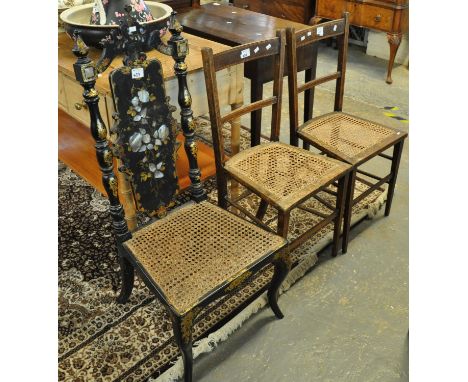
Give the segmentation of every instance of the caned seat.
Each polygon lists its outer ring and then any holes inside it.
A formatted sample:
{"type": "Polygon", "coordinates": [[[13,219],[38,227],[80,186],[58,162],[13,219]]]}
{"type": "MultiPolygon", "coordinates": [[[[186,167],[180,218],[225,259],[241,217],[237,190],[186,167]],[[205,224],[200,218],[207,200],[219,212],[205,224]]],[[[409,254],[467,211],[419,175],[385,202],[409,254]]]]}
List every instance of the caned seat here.
{"type": "Polygon", "coordinates": [[[310,196],[314,192],[331,182],[344,172],[348,170],[350,166],[339,161],[279,142],[271,142],[244,150],[230,159],[225,164],[225,169],[233,177],[248,187],[261,193],[271,204],[283,210],[288,210],[310,196]]]}
{"type": "Polygon", "coordinates": [[[357,164],[374,153],[379,152],[394,144],[402,138],[402,134],[407,134],[394,129],[341,112],[333,112],[313,119],[305,123],[298,128],[298,134],[300,138],[313,142],[315,145],[336,158],[343,160],[351,164],[357,164]]]}
{"type": "Polygon", "coordinates": [[[133,237],[123,244],[147,273],[149,277],[165,296],[167,300],[181,316],[193,307],[203,298],[212,292],[228,286],[230,282],[285,245],[286,241],[279,236],[255,226],[232,213],[206,202],[181,207],[168,215],[165,219],[159,220],[133,233],[133,237]]]}

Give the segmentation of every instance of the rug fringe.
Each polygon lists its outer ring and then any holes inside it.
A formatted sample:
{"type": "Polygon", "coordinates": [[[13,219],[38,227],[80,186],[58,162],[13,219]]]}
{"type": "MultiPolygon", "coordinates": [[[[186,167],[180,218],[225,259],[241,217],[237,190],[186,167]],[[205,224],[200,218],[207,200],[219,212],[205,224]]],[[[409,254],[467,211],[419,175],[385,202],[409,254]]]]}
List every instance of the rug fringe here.
{"type": "Polygon", "coordinates": [[[385,189],[373,203],[369,204],[368,208],[367,209],[367,217],[370,219],[374,219],[377,215],[381,208],[385,203],[387,199],[388,191],[388,187],[385,188],[385,189]]]}
{"type": "MultiPolygon", "coordinates": [[[[216,348],[217,344],[228,339],[229,336],[242,326],[244,322],[268,304],[265,292],[243,310],[219,329],[201,340],[194,342],[193,351],[193,358],[195,359],[202,354],[211,352],[216,348]]],[[[280,290],[280,294],[285,292],[298,280],[303,277],[308,270],[314,266],[318,259],[318,252],[332,242],[333,233],[332,231],[327,234],[311,248],[309,253],[305,255],[296,267],[292,269],[284,281],[280,290]]],[[[371,219],[375,218],[378,212],[387,199],[387,190],[385,190],[377,199],[368,205],[368,207],[352,217],[351,226],[367,216],[371,219]]],[[[180,356],[172,367],[156,378],[150,378],[148,382],[175,382],[183,376],[183,366],[182,359],[180,356]]]]}

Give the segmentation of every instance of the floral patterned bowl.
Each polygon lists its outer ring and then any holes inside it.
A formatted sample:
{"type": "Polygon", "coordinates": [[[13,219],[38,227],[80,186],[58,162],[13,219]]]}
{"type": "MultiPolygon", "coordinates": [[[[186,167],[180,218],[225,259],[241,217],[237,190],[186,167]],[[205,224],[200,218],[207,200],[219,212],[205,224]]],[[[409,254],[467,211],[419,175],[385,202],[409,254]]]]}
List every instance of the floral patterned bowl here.
{"type": "MultiPolygon", "coordinates": [[[[93,9],[93,4],[86,4],[70,8],[60,14],[60,18],[62,22],[66,33],[72,38],[74,31],[78,31],[85,43],[89,46],[103,48],[101,41],[107,37],[113,28],[119,28],[115,25],[94,25],[90,23],[90,20],[93,9]]],[[[165,33],[168,21],[172,12],[172,8],[164,3],[150,1],[146,1],[146,5],[149,7],[154,20],[147,22],[141,23],[145,28],[147,34],[159,29],[161,35],[165,33]]]]}

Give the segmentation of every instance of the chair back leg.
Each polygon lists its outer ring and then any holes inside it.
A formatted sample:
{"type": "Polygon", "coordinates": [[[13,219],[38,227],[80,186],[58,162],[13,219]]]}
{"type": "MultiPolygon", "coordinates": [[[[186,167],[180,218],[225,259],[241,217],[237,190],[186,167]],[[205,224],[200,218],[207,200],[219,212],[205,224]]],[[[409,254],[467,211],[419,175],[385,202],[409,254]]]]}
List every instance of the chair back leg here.
{"type": "Polygon", "coordinates": [[[336,201],[336,209],[337,215],[334,221],[334,232],[332,250],[332,255],[333,257],[337,256],[339,244],[339,240],[341,231],[341,226],[343,218],[348,182],[349,174],[347,173],[339,179],[338,184],[338,191],[336,201]]]}
{"type": "Polygon", "coordinates": [[[260,202],[256,215],[256,216],[259,220],[263,220],[264,217],[268,207],[268,203],[263,199],[261,199],[260,202]]]}

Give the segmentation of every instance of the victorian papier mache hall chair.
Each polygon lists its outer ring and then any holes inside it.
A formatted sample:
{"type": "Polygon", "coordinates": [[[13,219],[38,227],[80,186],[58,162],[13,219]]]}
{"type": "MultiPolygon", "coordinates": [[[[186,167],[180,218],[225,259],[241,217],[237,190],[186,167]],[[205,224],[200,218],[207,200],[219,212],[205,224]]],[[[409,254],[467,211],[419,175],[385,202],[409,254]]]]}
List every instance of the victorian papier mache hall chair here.
{"type": "Polygon", "coordinates": [[[78,58],[74,68],[77,79],[84,88],[84,99],[89,108],[91,120],[91,132],[96,142],[96,152],[110,204],[110,213],[116,238],[122,273],[122,287],[118,302],[125,303],[132,292],[135,269],[148,287],[167,309],[172,321],[174,336],[182,355],[185,382],[192,381],[192,328],[197,315],[211,302],[234,291],[249,280],[260,268],[274,263],[274,274],[267,293],[270,306],[277,318],[283,317],[277,303],[279,287],[290,270],[289,252],[284,238],[260,228],[228,211],[208,202],[200,181],[190,95],[186,80],[187,68],[184,60],[188,52],[187,40],[181,36],[182,29],[172,14],[169,29],[171,36],[167,46],[158,41],[153,46],[175,58],[175,74],[179,80],[179,102],[181,109],[181,125],[185,138],[184,146],[190,162],[191,192],[193,201],[166,213],[166,209],[174,205],[174,198],[178,191],[178,181],[175,169],[175,132],[177,124],[166,96],[161,64],[157,59],[148,60],[141,47],[145,40],[144,29],[130,19],[121,25],[119,41],[124,41],[125,65],[112,71],[109,77],[116,111],[112,145],[107,141],[107,131],[98,109],[99,96],[94,87],[97,75],[95,65],[88,57],[88,49],[79,35],[75,34],[74,53],[78,58]],[[118,197],[117,178],[113,170],[113,156],[118,157],[122,164],[121,170],[130,178],[138,210],[160,218],[130,233],[124,217],[124,211],[118,197]]]}
{"type": "Polygon", "coordinates": [[[337,255],[341,222],[344,210],[345,189],[350,166],[342,162],[313,153],[309,151],[279,142],[283,76],[285,53],[285,30],[280,30],[274,38],[241,45],[216,54],[209,48],[202,48],[203,61],[217,172],[218,202],[223,209],[230,205],[267,230],[272,230],[263,220],[269,204],[277,210],[277,233],[287,239],[291,211],[297,207],[324,219],[290,242],[291,251],[330,223],[334,223],[334,235],[332,251],[333,256],[337,255]],[[274,67],[273,96],[243,106],[223,116],[221,114],[217,89],[216,72],[230,66],[264,58],[271,56],[274,67]],[[222,131],[223,124],[248,113],[272,105],[271,133],[270,141],[243,150],[229,158],[225,154],[222,131]],[[318,194],[325,189],[336,196],[336,205],[327,202],[330,214],[303,205],[312,197],[320,201],[324,201],[318,194]],[[253,193],[261,199],[255,216],[240,204],[240,200],[253,193]],[[245,187],[247,191],[238,196],[228,193],[227,178],[233,179],[245,187]],[[328,190],[333,184],[337,184],[337,191],[328,190]]]}
{"type": "Polygon", "coordinates": [[[376,189],[381,189],[382,185],[388,183],[388,192],[385,212],[385,216],[389,215],[391,207],[404,140],[407,136],[407,133],[388,127],[342,112],[349,31],[349,14],[345,13],[342,19],[327,22],[313,26],[297,32],[292,28],[287,28],[288,83],[289,89],[290,123],[290,144],[298,147],[298,138],[302,139],[304,148],[309,149],[311,145],[329,157],[337,159],[352,165],[352,171],[350,176],[345,209],[342,246],[343,253],[347,252],[352,212],[352,207],[376,189]],[[297,75],[297,49],[333,37],[337,38],[338,50],[338,60],[336,72],[315,79],[298,86],[297,75]],[[299,125],[298,114],[298,94],[308,89],[312,89],[316,86],[332,80],[336,80],[334,112],[315,117],[299,125]],[[381,177],[358,168],[377,155],[391,161],[391,169],[388,175],[381,177]],[[354,197],[356,179],[370,187],[358,196],[354,197]],[[375,183],[363,178],[357,178],[358,173],[377,181],[375,183]],[[383,152],[393,146],[393,155],[389,156],[383,152]]]}

